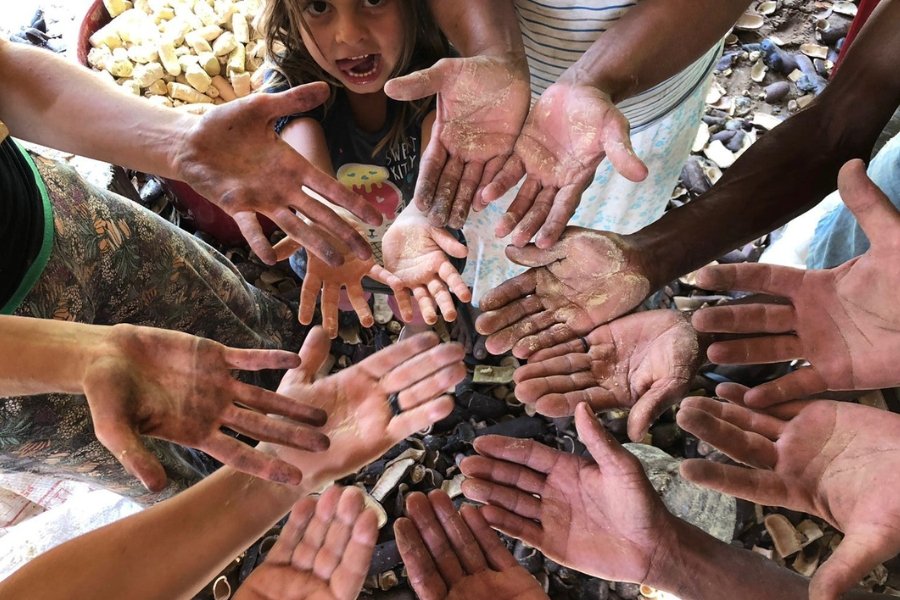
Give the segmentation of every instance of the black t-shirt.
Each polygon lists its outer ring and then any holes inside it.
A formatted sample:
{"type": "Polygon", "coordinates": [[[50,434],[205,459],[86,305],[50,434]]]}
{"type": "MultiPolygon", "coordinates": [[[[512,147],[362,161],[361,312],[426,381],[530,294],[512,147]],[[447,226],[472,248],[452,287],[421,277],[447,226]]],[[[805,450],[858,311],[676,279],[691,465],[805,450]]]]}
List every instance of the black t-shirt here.
{"type": "Polygon", "coordinates": [[[0,143],[0,308],[7,304],[21,284],[27,271],[40,252],[43,243],[44,225],[44,209],[39,189],[29,164],[11,138],[7,138],[0,143]]]}

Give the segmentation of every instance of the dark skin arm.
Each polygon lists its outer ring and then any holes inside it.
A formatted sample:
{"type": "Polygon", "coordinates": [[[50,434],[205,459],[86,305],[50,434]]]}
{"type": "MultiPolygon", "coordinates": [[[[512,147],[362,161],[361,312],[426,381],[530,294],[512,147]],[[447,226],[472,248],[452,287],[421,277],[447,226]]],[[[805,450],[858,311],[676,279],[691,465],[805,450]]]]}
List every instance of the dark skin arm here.
{"type": "Polygon", "coordinates": [[[729,170],[711,191],[684,207],[670,211],[659,220],[627,238],[642,248],[643,263],[653,290],[682,273],[691,271],[732,249],[778,227],[809,208],[834,190],[838,172],[844,163],[854,158],[867,159],[875,141],[900,102],[900,78],[895,76],[900,60],[900,39],[896,25],[900,20],[900,0],[883,0],[847,54],[842,66],[826,89],[807,109],[791,118],[755,143],[729,170]]]}

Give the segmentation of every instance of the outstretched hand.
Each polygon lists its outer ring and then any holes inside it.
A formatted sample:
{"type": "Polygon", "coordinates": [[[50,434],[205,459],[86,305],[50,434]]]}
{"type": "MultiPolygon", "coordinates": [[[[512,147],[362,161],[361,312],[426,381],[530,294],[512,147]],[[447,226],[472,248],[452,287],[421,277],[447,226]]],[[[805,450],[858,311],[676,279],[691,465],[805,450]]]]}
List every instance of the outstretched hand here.
{"type": "Polygon", "coordinates": [[[374,512],[365,508],[362,492],[356,487],[341,488],[333,485],[318,499],[308,497],[301,500],[294,506],[289,520],[263,564],[252,573],[236,592],[234,600],[353,600],[358,597],[364,582],[377,538],[377,517],[374,512]]]}
{"type": "Polygon", "coordinates": [[[284,483],[299,484],[302,474],[296,467],[258,451],[220,431],[224,426],[258,440],[310,451],[321,451],[329,446],[325,434],[308,427],[324,425],[327,416],[322,410],[288,397],[237,381],[230,373],[234,370],[288,369],[297,366],[299,360],[296,354],[279,350],[232,349],[216,342],[175,331],[126,325],[109,327],[108,350],[87,366],[82,385],[91,413],[97,438],[117,459],[151,491],[161,490],[166,485],[166,473],[156,458],[144,445],[139,436],[145,435],[200,449],[223,463],[250,474],[284,483]]]}
{"type": "Polygon", "coordinates": [[[396,100],[409,101],[437,94],[437,112],[430,142],[421,157],[418,179],[414,196],[417,207],[427,215],[430,223],[437,227],[462,228],[474,199],[500,169],[512,151],[530,104],[529,75],[524,58],[519,59],[480,56],[468,58],[449,58],[440,60],[430,68],[387,82],[385,92],[396,100]]]}
{"type": "Polygon", "coordinates": [[[499,354],[512,350],[517,357],[528,358],[535,352],[587,334],[596,327],[628,312],[644,300],[651,290],[637,251],[628,245],[623,237],[613,233],[573,227],[569,227],[558,242],[548,249],[540,249],[532,245],[523,248],[507,247],[507,256],[518,264],[530,267],[526,272],[503,283],[486,294],[480,304],[481,314],[475,324],[479,333],[489,336],[486,345],[489,352],[499,354]]]}
{"type": "Polygon", "coordinates": [[[628,435],[634,441],[640,441],[657,417],[682,398],[688,389],[698,363],[698,345],[695,332],[682,314],[671,310],[655,310],[628,315],[596,328],[581,340],[573,340],[536,353],[515,372],[516,396],[521,402],[534,406],[537,412],[550,417],[573,415],[579,402],[587,402],[595,410],[631,408],[628,420],[628,435]]]}
{"type": "Polygon", "coordinates": [[[487,202],[496,200],[526,176],[525,181],[496,229],[496,236],[504,237],[512,232],[512,244],[522,247],[537,234],[536,245],[545,250],[559,239],[580,202],[582,193],[588,188],[603,157],[608,157],[614,168],[630,181],[642,181],[647,175],[647,168],[632,150],[628,122],[606,94],[595,87],[558,82],[548,87],[531,110],[515,145],[514,153],[482,194],[487,202]]]}
{"type": "Polygon", "coordinates": [[[231,216],[255,253],[266,263],[275,264],[275,253],[261,229],[256,213],[266,215],[291,238],[330,265],[337,266],[342,262],[341,252],[311,225],[315,224],[343,242],[360,259],[371,257],[371,248],[359,233],[332,210],[303,191],[305,185],[336,205],[346,208],[366,223],[380,225],[383,217],[368,202],[316,168],[275,133],[274,124],[279,117],[309,110],[324,102],[328,95],[328,86],[320,82],[301,86],[276,94],[255,94],[218,106],[199,117],[182,138],[172,145],[172,163],[180,178],[231,216]]]}
{"type": "MultiPolygon", "coordinates": [[[[817,600],[836,600],[878,564],[896,555],[900,548],[900,486],[891,474],[900,469],[900,416],[873,408],[853,404],[823,400],[787,403],[765,411],[756,411],[706,398],[688,398],[682,404],[677,419],[680,426],[750,468],[720,464],[703,460],[688,460],[681,465],[682,474],[691,481],[759,504],[780,506],[817,515],[845,533],[845,537],[829,559],[818,568],[810,584],[810,598],[817,600]]],[[[746,388],[732,384],[723,390],[730,399],[740,403],[746,388]]]]}
{"type": "Polygon", "coordinates": [[[871,242],[871,248],[863,255],[833,269],[807,271],[762,264],[723,265],[702,269],[697,276],[698,284],[707,289],[735,289],[760,292],[786,297],[791,304],[750,304],[709,308],[696,312],[692,322],[699,331],[756,334],[761,336],[716,343],[710,346],[708,356],[711,361],[724,364],[767,363],[805,358],[810,364],[778,379],[761,385],[749,391],[745,400],[749,406],[762,407],[812,395],[828,390],[852,390],[891,387],[900,384],[894,359],[900,352],[900,315],[894,297],[900,283],[900,214],[883,193],[867,178],[863,161],[855,160],[844,165],[839,176],[839,187],[844,201],[856,217],[871,242]]]}
{"type": "Polygon", "coordinates": [[[329,415],[323,430],[331,439],[331,445],[326,452],[312,453],[279,446],[269,446],[267,450],[302,470],[307,485],[312,489],[359,470],[408,436],[447,416],[453,409],[453,400],[444,393],[453,388],[466,374],[462,361],[465,352],[459,344],[440,344],[436,333],[424,333],[390,346],[354,365],[328,377],[313,381],[315,375],[327,356],[330,348],[329,340],[321,328],[316,327],[308,335],[300,352],[301,366],[287,373],[278,389],[280,394],[317,407],[329,415]],[[391,397],[396,394],[400,413],[395,415],[390,405],[391,397]]]}
{"type": "Polygon", "coordinates": [[[419,598],[423,600],[549,600],[535,578],[519,565],[478,510],[471,506],[464,506],[458,513],[446,492],[435,490],[427,496],[418,492],[408,495],[406,502],[408,518],[397,519],[394,526],[399,550],[407,570],[410,583],[419,598]]]}
{"type": "Polygon", "coordinates": [[[552,449],[533,441],[486,435],[475,440],[474,447],[481,456],[467,457],[461,464],[462,471],[470,478],[463,483],[463,492],[468,498],[488,504],[480,511],[491,526],[536,548],[553,561],[590,575],[616,581],[641,582],[652,580],[651,573],[660,568],[656,561],[666,559],[667,549],[677,548],[672,524],[676,519],[668,512],[651,485],[637,459],[620,446],[601,426],[584,403],[576,409],[576,424],[579,436],[593,457],[594,461],[552,449]]]}
{"type": "Polygon", "coordinates": [[[426,323],[433,324],[437,322],[438,308],[446,321],[454,321],[457,315],[451,292],[464,302],[471,301],[471,292],[448,257],[463,258],[467,256],[467,248],[445,229],[431,226],[421,214],[412,214],[408,208],[391,226],[384,235],[382,245],[385,267],[394,273],[404,285],[411,289],[426,323]]]}

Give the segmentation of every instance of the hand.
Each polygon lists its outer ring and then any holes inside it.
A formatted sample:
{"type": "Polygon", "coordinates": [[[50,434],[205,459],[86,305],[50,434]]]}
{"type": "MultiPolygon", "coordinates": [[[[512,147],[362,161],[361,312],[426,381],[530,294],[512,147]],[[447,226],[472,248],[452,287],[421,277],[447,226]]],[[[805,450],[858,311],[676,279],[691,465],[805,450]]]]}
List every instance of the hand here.
{"type": "Polygon", "coordinates": [[[535,578],[519,565],[478,510],[471,506],[464,506],[458,513],[446,492],[435,490],[427,496],[418,492],[408,495],[406,501],[408,518],[397,519],[394,526],[398,547],[407,570],[410,583],[419,598],[425,600],[549,600],[535,578]]]}
{"type": "Polygon", "coordinates": [[[482,297],[480,308],[484,311],[475,324],[480,334],[488,335],[487,350],[494,354],[501,354],[511,349],[518,358],[529,358],[535,351],[588,334],[592,329],[628,312],[639,304],[650,293],[650,284],[636,249],[630,247],[622,236],[608,232],[601,232],[569,226],[558,243],[543,251],[534,246],[523,248],[507,247],[507,256],[518,264],[530,267],[526,272],[503,283],[482,297]]]}
{"type": "MultiPolygon", "coordinates": [[[[845,533],[844,539],[825,563],[815,572],[810,585],[810,598],[816,600],[835,600],[878,564],[894,556],[900,549],[900,487],[892,476],[900,466],[900,416],[869,407],[833,401],[792,402],[761,412],[704,398],[688,398],[682,404],[677,419],[680,426],[750,468],[726,465],[703,460],[687,460],[681,467],[682,474],[691,481],[759,504],[780,506],[817,515],[845,533]]],[[[745,388],[732,384],[725,389],[731,400],[740,401],[745,388]]]]}
{"type": "Polygon", "coordinates": [[[312,380],[329,353],[330,345],[323,329],[316,327],[308,335],[300,352],[301,366],[287,373],[280,384],[279,393],[322,409],[328,414],[328,421],[323,430],[332,441],[329,450],[315,454],[280,446],[267,446],[266,450],[301,469],[308,489],[326,485],[343,476],[357,471],[412,434],[447,416],[454,406],[452,398],[443,394],[462,380],[466,372],[462,361],[464,353],[460,344],[440,344],[436,333],[424,333],[395,344],[346,369],[318,381],[312,380]],[[394,416],[389,404],[389,396],[397,393],[400,413],[394,416]]]}
{"type": "Polygon", "coordinates": [[[273,598],[284,600],[355,600],[362,588],[377,538],[377,517],[373,511],[365,508],[362,492],[356,487],[341,488],[333,485],[318,499],[307,497],[295,504],[288,522],[262,565],[255,570],[236,592],[234,600],[269,600],[273,598]]]}
{"type": "Polygon", "coordinates": [[[82,388],[90,409],[97,438],[117,459],[151,491],[161,490],[166,485],[166,473],[156,458],[143,444],[139,436],[145,435],[200,449],[223,463],[250,474],[284,483],[298,484],[303,474],[294,466],[260,452],[223,433],[220,428],[226,427],[256,439],[312,451],[328,448],[328,438],[305,425],[320,426],[325,423],[325,412],[284,396],[237,381],[231,375],[232,370],[284,369],[297,366],[298,358],[295,354],[279,350],[261,350],[229,348],[213,341],[174,331],[126,325],[117,325],[109,329],[109,338],[99,358],[90,363],[84,375],[82,388]],[[290,420],[274,418],[265,414],[282,415],[290,420]]]}
{"type": "MultiPolygon", "coordinates": [[[[374,318],[365,296],[362,286],[362,279],[367,276],[390,287],[400,309],[403,320],[410,321],[413,317],[412,303],[408,289],[401,280],[388,270],[376,263],[373,257],[366,259],[360,259],[350,254],[342,243],[325,232],[320,232],[323,238],[329,241],[344,254],[345,259],[342,265],[335,267],[329,265],[314,255],[307,253],[307,270],[302,283],[299,304],[298,319],[301,324],[308,325],[312,322],[319,291],[322,291],[321,304],[322,324],[330,338],[335,339],[338,333],[338,306],[341,288],[345,288],[348,297],[363,327],[371,327],[374,323],[374,318]]],[[[292,240],[284,240],[276,245],[276,254],[281,261],[292,253],[297,247],[292,240]]]]}
{"type": "Polygon", "coordinates": [[[642,181],[647,175],[647,167],[633,152],[630,140],[628,122],[605,93],[592,86],[555,83],[546,90],[531,110],[516,143],[513,155],[482,193],[487,202],[496,200],[526,176],[524,183],[496,229],[496,235],[501,238],[511,233],[514,246],[525,246],[537,233],[536,246],[546,250],[559,239],[580,202],[582,194],[590,184],[602,159],[607,156],[616,170],[630,181],[642,181]]]}
{"type": "Polygon", "coordinates": [[[791,304],[754,304],[710,308],[697,312],[692,322],[699,331],[764,334],[759,337],[716,343],[710,346],[708,354],[711,361],[724,364],[764,363],[806,359],[810,364],[774,381],[759,386],[748,392],[746,401],[749,406],[762,407],[816,394],[826,390],[853,390],[892,387],[900,384],[894,360],[900,352],[900,315],[893,297],[900,282],[900,263],[896,260],[900,249],[900,214],[866,175],[863,161],[855,160],[844,165],[839,176],[839,187],[844,200],[871,241],[871,248],[862,256],[831,270],[807,271],[761,264],[726,265],[706,268],[698,272],[698,284],[707,289],[735,289],[764,292],[786,297],[791,304]]]}
{"type": "Polygon", "coordinates": [[[361,260],[371,256],[371,248],[359,233],[332,210],[303,192],[300,186],[306,186],[336,204],[349,210],[365,222],[374,225],[381,224],[381,215],[370,204],[315,167],[276,135],[273,124],[279,117],[309,110],[322,103],[328,97],[328,85],[314,82],[277,94],[255,94],[216,107],[195,120],[194,125],[172,146],[174,170],[198,192],[212,201],[233,218],[255,253],[268,264],[275,264],[275,254],[257,221],[257,213],[266,215],[291,238],[330,265],[339,266],[342,259],[340,252],[303,218],[344,242],[361,260]]]}
{"type": "Polygon", "coordinates": [[[549,448],[533,441],[491,436],[478,437],[473,445],[480,456],[464,458],[460,468],[470,478],[463,483],[463,492],[469,498],[488,505],[480,511],[491,526],[536,548],[555,562],[593,576],[609,580],[639,583],[651,579],[650,572],[659,569],[655,561],[664,559],[678,543],[673,523],[677,521],[666,509],[646,477],[638,460],[615,442],[595,419],[585,403],[576,408],[576,424],[579,436],[596,462],[549,448]]]}
{"type": "Polygon", "coordinates": [[[516,59],[480,56],[469,58],[442,59],[430,68],[387,82],[385,92],[396,100],[409,101],[437,94],[437,113],[430,142],[421,157],[417,184],[414,196],[417,208],[428,214],[428,221],[435,227],[463,228],[474,198],[476,202],[481,188],[495,176],[511,153],[530,104],[529,74],[524,58],[516,59]]]}
{"type": "Polygon", "coordinates": [[[538,412],[549,417],[571,416],[580,402],[586,402],[595,410],[629,407],[628,432],[632,441],[640,441],[659,415],[682,398],[689,388],[698,363],[698,346],[695,331],[678,311],[654,310],[621,317],[595,329],[582,340],[567,342],[532,355],[528,364],[517,369],[514,376],[516,397],[523,403],[533,405],[538,412]]]}
{"type": "Polygon", "coordinates": [[[425,322],[429,324],[437,323],[437,307],[448,322],[456,319],[457,312],[451,296],[451,291],[463,302],[471,302],[471,292],[448,257],[464,258],[467,254],[467,248],[445,229],[430,226],[422,215],[408,215],[406,211],[391,226],[384,235],[382,245],[385,266],[399,278],[404,285],[412,289],[425,322]]]}

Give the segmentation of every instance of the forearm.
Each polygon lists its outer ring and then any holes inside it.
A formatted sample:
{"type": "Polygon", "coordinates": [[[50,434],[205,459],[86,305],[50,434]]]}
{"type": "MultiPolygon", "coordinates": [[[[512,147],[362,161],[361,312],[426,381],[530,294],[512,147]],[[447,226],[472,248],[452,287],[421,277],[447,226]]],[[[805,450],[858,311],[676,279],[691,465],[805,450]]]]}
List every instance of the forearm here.
{"type": "Polygon", "coordinates": [[[126,598],[137,600],[163,598],[191,598],[232,560],[276,523],[305,491],[306,487],[292,488],[261,480],[224,467],[213,475],[186,491],[147,510],[72,540],[36,558],[0,584],[0,598],[72,598],[126,598]]]}
{"type": "Polygon", "coordinates": [[[685,68],[707,51],[728,32],[748,4],[750,0],[649,0],[639,3],[599,37],[583,56],[563,74],[559,80],[594,86],[610,95],[615,103],[662,82],[685,68]],[[686,35],[683,25],[690,24],[690,34],[686,35]]]}
{"type": "MultiPolygon", "coordinates": [[[[720,541],[691,525],[678,519],[669,534],[672,541],[670,550],[661,552],[657,557],[645,583],[655,588],[669,592],[685,600],[718,600],[722,598],[733,600],[756,600],[760,598],[777,598],[785,600],[807,600],[809,580],[756,553],[720,541]]],[[[862,592],[850,592],[844,596],[849,600],[888,598],[887,596],[862,592]]]]}
{"type": "Polygon", "coordinates": [[[524,57],[524,48],[516,14],[512,0],[458,0],[454,1],[442,0],[429,0],[429,6],[436,22],[452,44],[463,56],[490,55],[498,56],[509,55],[517,57],[524,57]]]}
{"type": "Polygon", "coordinates": [[[143,99],[129,94],[101,79],[82,67],[75,65],[52,53],[0,40],[0,102],[0,119],[8,125],[11,135],[25,140],[77,154],[164,176],[177,177],[169,153],[177,146],[180,135],[194,123],[197,116],[153,105],[143,99]]]}
{"type": "Polygon", "coordinates": [[[32,395],[42,393],[82,393],[82,382],[89,364],[103,353],[111,328],[63,321],[12,316],[0,316],[0,396],[32,395]]]}
{"type": "Polygon", "coordinates": [[[713,189],[693,202],[669,212],[656,222],[626,238],[642,249],[652,284],[658,286],[705,264],[730,250],[778,227],[809,208],[836,188],[837,174],[843,164],[854,158],[868,158],[875,140],[900,102],[900,80],[895,75],[900,55],[900,40],[893,26],[900,18],[900,0],[882,3],[846,57],[846,63],[823,93],[804,111],[792,117],[764,136],[740,157],[713,189]]]}

